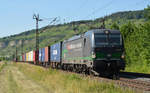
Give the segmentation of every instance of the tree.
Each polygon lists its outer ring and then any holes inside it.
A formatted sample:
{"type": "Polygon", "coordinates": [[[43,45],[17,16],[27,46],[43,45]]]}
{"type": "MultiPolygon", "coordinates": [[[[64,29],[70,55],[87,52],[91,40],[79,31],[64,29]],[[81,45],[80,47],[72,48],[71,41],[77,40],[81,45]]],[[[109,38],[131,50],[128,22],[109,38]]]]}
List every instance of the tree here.
{"type": "Polygon", "coordinates": [[[120,27],[122,28],[120,28],[122,35],[123,33],[123,37],[126,38],[134,32],[137,31],[138,28],[136,26],[133,22],[129,21],[128,23],[120,27]]]}
{"type": "Polygon", "coordinates": [[[148,7],[144,9],[145,14],[144,14],[147,19],[150,20],[150,6],[148,4],[148,7]]]}
{"type": "Polygon", "coordinates": [[[119,25],[118,27],[117,23],[114,23],[111,25],[111,29],[118,30],[119,30],[119,25]]]}

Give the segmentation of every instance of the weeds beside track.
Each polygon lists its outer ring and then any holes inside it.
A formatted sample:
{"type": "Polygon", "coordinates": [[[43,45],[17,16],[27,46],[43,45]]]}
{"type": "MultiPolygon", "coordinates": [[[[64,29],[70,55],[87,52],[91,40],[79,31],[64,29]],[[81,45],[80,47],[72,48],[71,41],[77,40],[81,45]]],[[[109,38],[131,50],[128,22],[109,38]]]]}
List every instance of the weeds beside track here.
{"type": "Polygon", "coordinates": [[[114,82],[99,82],[99,80],[91,78],[88,76],[83,75],[83,76],[76,74],[78,73],[73,73],[69,72],[69,73],[66,71],[62,72],[62,70],[58,70],[49,68],[46,68],[46,69],[40,66],[36,66],[24,63],[17,63],[13,64],[16,65],[22,73],[23,72],[29,79],[30,77],[33,81],[37,82],[48,90],[52,91],[52,93],[135,93],[134,91],[127,88],[123,88],[119,86],[116,86],[114,82]]]}
{"type": "Polygon", "coordinates": [[[7,62],[2,62],[0,66],[0,73],[4,67],[7,66],[7,62]]]}

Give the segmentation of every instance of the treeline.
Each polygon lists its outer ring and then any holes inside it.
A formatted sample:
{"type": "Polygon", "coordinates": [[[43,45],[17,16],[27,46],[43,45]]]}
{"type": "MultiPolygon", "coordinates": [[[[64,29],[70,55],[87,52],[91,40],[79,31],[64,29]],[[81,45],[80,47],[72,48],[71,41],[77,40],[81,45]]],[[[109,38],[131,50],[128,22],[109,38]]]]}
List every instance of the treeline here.
{"type": "Polygon", "coordinates": [[[137,11],[130,11],[120,12],[112,14],[109,16],[107,17],[110,18],[113,20],[120,19],[140,19],[144,18],[144,15],[145,11],[141,10],[137,11]]]}
{"type": "Polygon", "coordinates": [[[9,60],[9,58],[7,57],[0,57],[0,62],[3,61],[9,60]]]}
{"type": "Polygon", "coordinates": [[[148,22],[144,24],[136,26],[134,23],[129,22],[129,23],[124,25],[124,26],[121,27],[121,31],[123,35],[124,39],[125,47],[126,57],[126,61],[129,67],[130,66],[134,68],[135,67],[137,68],[134,70],[139,70],[139,69],[144,72],[148,70],[145,69],[148,67],[150,67],[150,22],[148,22]]]}
{"type": "Polygon", "coordinates": [[[119,28],[119,26],[115,23],[113,24],[111,28],[114,29],[120,29],[121,32],[123,36],[125,49],[126,58],[125,58],[127,65],[127,69],[128,71],[145,72],[150,72],[150,8],[148,5],[148,8],[144,10],[146,12],[143,15],[148,21],[143,24],[141,24],[137,25],[132,22],[127,22],[129,23],[125,24],[119,28]]]}

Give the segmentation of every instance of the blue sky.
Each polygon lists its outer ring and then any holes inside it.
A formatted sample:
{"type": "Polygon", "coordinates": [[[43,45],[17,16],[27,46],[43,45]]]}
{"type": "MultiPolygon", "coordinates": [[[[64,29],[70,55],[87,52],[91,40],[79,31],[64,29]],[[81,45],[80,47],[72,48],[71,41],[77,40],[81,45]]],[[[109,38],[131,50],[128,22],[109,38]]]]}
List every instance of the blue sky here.
{"type": "MultiPolygon", "coordinates": [[[[82,20],[93,19],[114,13],[119,11],[134,10],[140,10],[146,8],[149,3],[150,5],[150,0],[1,0],[0,3],[0,37],[2,37],[17,34],[25,31],[30,30],[35,28],[35,20],[32,19],[32,15],[35,13],[39,13],[41,18],[48,18],[59,17],[61,18],[61,22],[68,22],[76,20],[82,20]]],[[[42,27],[48,25],[50,22],[50,20],[45,20],[39,23],[40,27],[42,27]]]]}

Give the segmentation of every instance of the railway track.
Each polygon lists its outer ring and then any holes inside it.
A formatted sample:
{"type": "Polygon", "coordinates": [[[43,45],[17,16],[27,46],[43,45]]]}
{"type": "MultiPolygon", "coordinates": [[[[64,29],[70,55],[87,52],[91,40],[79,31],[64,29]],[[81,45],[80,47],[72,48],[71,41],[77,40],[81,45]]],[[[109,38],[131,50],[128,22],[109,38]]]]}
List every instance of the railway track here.
{"type": "Polygon", "coordinates": [[[122,72],[119,74],[123,77],[120,78],[120,81],[125,82],[130,84],[127,86],[131,86],[130,87],[138,89],[138,90],[149,91],[149,93],[150,93],[150,74],[139,73],[131,72],[122,72]]]}
{"type": "MultiPolygon", "coordinates": [[[[105,78],[99,77],[94,77],[95,79],[101,82],[105,82],[112,83],[116,84],[117,86],[126,87],[134,90],[140,92],[138,91],[143,92],[149,92],[150,93],[150,83],[141,81],[139,80],[133,80],[124,78],[120,78],[120,80],[113,80],[105,78]]],[[[93,78],[92,76],[91,79],[93,78]]]]}
{"type": "Polygon", "coordinates": [[[113,83],[120,86],[130,88],[136,91],[146,92],[150,93],[150,82],[138,80],[133,79],[129,78],[120,77],[120,79],[119,80],[115,80],[109,79],[104,77],[96,76],[85,75],[73,72],[63,71],[61,69],[61,71],[66,73],[77,74],[83,77],[89,77],[90,79],[94,79],[99,81],[102,82],[113,83]]]}
{"type": "Polygon", "coordinates": [[[119,82],[117,81],[119,83],[125,86],[131,87],[136,89],[146,91],[150,91],[150,82],[146,82],[138,80],[127,79],[125,78],[120,78],[119,82]]]}
{"type": "Polygon", "coordinates": [[[138,77],[145,77],[150,78],[150,74],[139,73],[131,72],[120,72],[121,75],[128,75],[138,77]]]}

